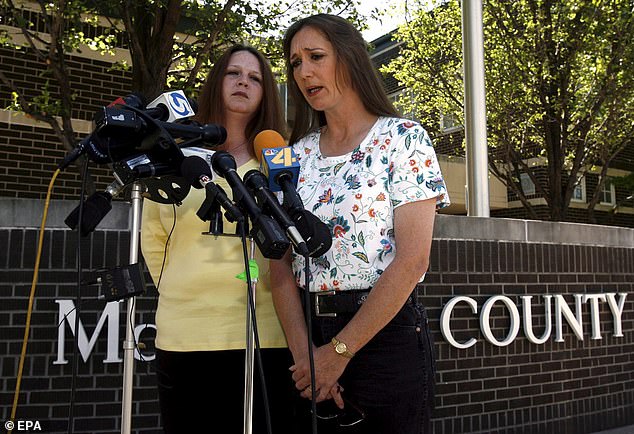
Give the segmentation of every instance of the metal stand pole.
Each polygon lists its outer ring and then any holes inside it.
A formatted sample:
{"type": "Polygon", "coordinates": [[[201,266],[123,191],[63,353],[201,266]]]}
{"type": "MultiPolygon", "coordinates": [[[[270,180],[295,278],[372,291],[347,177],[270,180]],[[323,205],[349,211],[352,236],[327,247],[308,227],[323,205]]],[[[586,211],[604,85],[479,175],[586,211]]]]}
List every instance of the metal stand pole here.
{"type": "MultiPolygon", "coordinates": [[[[252,434],[253,395],[254,361],[254,337],[252,321],[256,320],[251,315],[251,311],[249,302],[247,297],[246,326],[246,339],[245,362],[245,381],[244,404],[244,434],[252,434]]],[[[251,293],[251,298],[255,309],[256,297],[256,291],[257,279],[252,277],[251,286],[249,289],[251,293]]],[[[253,239],[250,239],[250,259],[254,259],[255,255],[255,243],[253,239]]]]}
{"type": "MultiPolygon", "coordinates": [[[[131,431],[131,419],[133,380],[134,366],[134,352],[136,348],[134,332],[135,297],[130,297],[127,302],[126,327],[126,337],[123,344],[124,358],[123,392],[122,397],[122,411],[121,434],[129,434],[131,431]]],[[[142,192],[142,187],[139,182],[135,182],[132,186],[131,200],[132,204],[132,225],[130,243],[130,264],[134,264],[138,262],[138,253],[140,241],[141,218],[142,192]]]]}
{"type": "Polygon", "coordinates": [[[463,44],[465,128],[467,167],[467,212],[469,216],[490,217],[488,171],[487,136],[484,57],[483,44],[482,0],[467,0],[462,2],[462,22],[463,44]]]}

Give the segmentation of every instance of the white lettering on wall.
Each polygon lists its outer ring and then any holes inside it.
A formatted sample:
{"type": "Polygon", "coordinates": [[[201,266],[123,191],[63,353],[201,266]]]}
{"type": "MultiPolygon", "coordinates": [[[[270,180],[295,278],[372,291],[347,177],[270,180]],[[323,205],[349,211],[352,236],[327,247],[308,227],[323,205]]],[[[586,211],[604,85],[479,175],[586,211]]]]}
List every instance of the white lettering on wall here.
{"type": "MultiPolygon", "coordinates": [[[[592,339],[602,339],[600,318],[599,317],[601,303],[607,303],[613,322],[613,337],[622,337],[622,319],[627,293],[607,293],[603,294],[573,294],[575,307],[574,314],[562,294],[546,294],[541,296],[544,307],[544,330],[539,338],[534,331],[532,302],[533,296],[527,295],[518,297],[521,301],[521,313],[513,299],[503,295],[497,295],[489,298],[484,302],[479,318],[480,330],[486,341],[497,346],[508,346],[515,340],[521,328],[529,341],[534,344],[544,344],[552,335],[552,315],[555,320],[555,342],[563,342],[563,327],[564,319],[579,341],[584,339],[584,330],[582,318],[584,305],[587,305],[590,316],[590,330],[592,339]],[[509,331],[501,341],[494,336],[491,324],[491,311],[497,302],[505,306],[510,319],[509,331]],[[553,298],[555,307],[553,312],[551,308],[553,298]]],[[[88,359],[105,325],[107,329],[107,342],[105,363],[120,363],[123,359],[118,355],[121,344],[119,338],[120,326],[120,302],[107,303],[89,339],[82,323],[78,320],[78,330],[75,330],[76,307],[72,300],[56,300],[58,307],[58,343],[57,356],[53,364],[68,364],[65,354],[65,324],[68,324],[73,336],[77,335],[77,341],[80,353],[84,361],[88,359]]],[[[478,305],[476,300],[467,296],[457,296],[449,300],[442,309],[440,320],[441,332],[445,340],[454,347],[460,349],[468,349],[477,343],[477,337],[471,337],[464,342],[459,342],[454,336],[451,322],[452,314],[457,305],[464,303],[469,307],[473,315],[478,315],[478,305]]],[[[135,342],[141,342],[142,334],[147,330],[156,330],[155,324],[138,324],[134,329],[135,342]]],[[[155,353],[141,354],[137,347],[133,354],[136,360],[151,361],[155,359],[155,353]]]]}
{"type": "Polygon", "coordinates": [[[576,307],[576,316],[573,315],[572,311],[566,302],[563,295],[554,295],[555,300],[556,342],[564,342],[562,330],[562,314],[573,331],[579,340],[583,340],[582,314],[581,305],[581,300],[584,294],[574,294],[576,307]]]}
{"type": "MultiPolygon", "coordinates": [[[[627,293],[617,293],[620,299],[616,300],[616,293],[607,293],[603,294],[573,294],[575,307],[574,314],[562,294],[541,295],[544,305],[544,330],[541,337],[537,337],[533,329],[532,300],[533,296],[521,296],[522,315],[510,296],[498,295],[489,298],[484,302],[480,316],[480,330],[487,341],[496,346],[506,346],[512,343],[518,335],[521,322],[525,336],[530,342],[536,344],[543,344],[550,338],[552,330],[551,299],[555,302],[554,316],[555,320],[555,342],[563,342],[563,325],[565,321],[578,339],[583,341],[584,337],[583,316],[583,309],[586,304],[590,315],[590,330],[592,339],[602,339],[599,314],[600,304],[606,301],[613,319],[613,337],[622,337],[622,315],[625,304],[627,293]],[[508,311],[510,322],[509,331],[503,340],[497,339],[492,333],[490,314],[493,307],[496,302],[501,302],[508,311]]],[[[459,303],[467,303],[475,316],[478,312],[477,302],[473,298],[466,296],[457,296],[448,301],[442,311],[440,321],[441,332],[446,341],[453,346],[460,349],[466,349],[476,344],[477,340],[474,336],[462,343],[457,341],[452,333],[451,320],[453,311],[459,303]]]]}
{"type": "Polygon", "coordinates": [[[532,303],[531,305],[532,296],[521,296],[523,311],[523,321],[524,333],[530,342],[537,344],[543,344],[549,339],[552,331],[551,310],[551,303],[552,295],[543,295],[545,312],[544,311],[545,319],[545,324],[544,331],[541,337],[537,338],[533,331],[532,318],[532,303]]]}
{"type": "Polygon", "coordinates": [[[64,322],[67,322],[73,335],[78,334],[77,342],[80,353],[84,361],[87,361],[100,333],[107,319],[108,321],[107,356],[103,363],[114,363],[123,361],[118,355],[119,337],[119,302],[110,302],[106,304],[93,333],[89,341],[80,319],[78,323],[79,332],[75,330],[76,311],[74,302],[71,300],[55,300],[59,306],[58,323],[58,347],[57,358],[52,364],[67,364],[68,360],[64,358],[65,342],[65,331],[64,322]]]}
{"type": "Polygon", "coordinates": [[[502,295],[498,295],[490,298],[484,303],[481,315],[480,316],[480,327],[487,341],[497,346],[507,346],[515,339],[519,331],[520,325],[520,317],[518,309],[510,298],[502,295]],[[498,300],[505,304],[509,311],[511,323],[509,333],[506,338],[502,341],[497,340],[493,334],[490,325],[490,312],[493,306],[498,300]]]}
{"type": "Polygon", "coordinates": [[[451,299],[445,306],[442,311],[440,320],[441,326],[441,332],[446,341],[450,343],[453,346],[460,349],[466,349],[474,345],[478,341],[474,338],[471,338],[463,344],[455,340],[451,331],[450,322],[451,314],[456,304],[460,302],[466,302],[471,308],[472,314],[477,314],[478,309],[476,301],[469,297],[465,296],[459,296],[451,299]]]}
{"type": "Polygon", "coordinates": [[[627,294],[625,293],[620,293],[618,294],[620,298],[618,303],[616,302],[615,297],[616,293],[606,293],[608,304],[609,307],[613,316],[614,328],[614,337],[623,337],[622,330],[622,326],[621,319],[627,294]]]}

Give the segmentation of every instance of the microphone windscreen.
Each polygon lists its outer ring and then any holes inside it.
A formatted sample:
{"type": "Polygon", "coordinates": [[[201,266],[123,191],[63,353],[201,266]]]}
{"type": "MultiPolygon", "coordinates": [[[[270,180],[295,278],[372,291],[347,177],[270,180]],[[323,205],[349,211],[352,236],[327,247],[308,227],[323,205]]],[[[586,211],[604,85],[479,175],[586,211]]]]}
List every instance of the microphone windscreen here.
{"type": "Polygon", "coordinates": [[[229,153],[225,151],[216,151],[211,158],[211,166],[214,172],[221,176],[221,177],[226,178],[229,173],[233,171],[234,173],[237,168],[237,165],[234,157],[229,153]]]}
{"type": "Polygon", "coordinates": [[[299,232],[305,241],[309,252],[309,257],[318,257],[323,255],[331,248],[332,242],[332,235],[329,227],[316,216],[308,211],[303,209],[298,211],[291,216],[299,232]]]}
{"type": "Polygon", "coordinates": [[[67,217],[64,221],[67,226],[74,230],[79,223],[81,236],[86,236],[92,232],[112,208],[111,202],[113,196],[106,192],[96,192],[84,201],[82,216],[82,223],[79,222],[79,206],[76,207],[67,217]]]}
{"type": "Polygon", "coordinates": [[[212,177],[212,172],[207,162],[199,156],[192,155],[183,159],[181,166],[181,174],[192,187],[197,188],[203,188],[202,184],[200,183],[200,179],[202,176],[206,176],[211,179],[212,177]]]}
{"type": "Polygon", "coordinates": [[[256,157],[260,163],[262,160],[262,150],[270,148],[279,148],[286,147],[287,145],[282,135],[278,132],[274,130],[264,130],[259,132],[254,139],[254,149],[256,157]]]}
{"type": "Polygon", "coordinates": [[[131,106],[140,110],[143,110],[147,104],[147,100],[145,96],[139,92],[133,92],[125,98],[126,105],[131,106]]]}
{"type": "Polygon", "coordinates": [[[188,101],[194,113],[197,113],[199,108],[198,103],[197,101],[190,98],[187,98],[188,101]]]}

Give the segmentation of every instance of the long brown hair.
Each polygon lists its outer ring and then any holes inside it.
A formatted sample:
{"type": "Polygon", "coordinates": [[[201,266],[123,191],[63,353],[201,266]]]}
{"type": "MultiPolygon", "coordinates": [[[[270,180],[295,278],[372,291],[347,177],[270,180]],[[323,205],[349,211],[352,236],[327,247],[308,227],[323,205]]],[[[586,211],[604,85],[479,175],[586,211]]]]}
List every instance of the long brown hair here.
{"type": "Polygon", "coordinates": [[[290,139],[291,144],[311,131],[326,124],[326,120],[323,112],[312,109],[303,96],[293,76],[293,68],[290,61],[290,52],[292,39],[302,28],[310,26],[320,31],[332,45],[337,59],[337,65],[343,67],[341,71],[337,70],[337,79],[341,78],[354,89],[359,96],[365,108],[371,113],[378,116],[399,116],[386,94],[380,78],[369,57],[367,45],[359,31],[348,21],[338,16],[327,14],[317,14],[302,19],[291,25],[285,34],[283,42],[287,73],[288,88],[295,105],[295,120],[290,139]]]}
{"type": "Polygon", "coordinates": [[[222,82],[232,54],[241,51],[246,51],[252,54],[258,59],[262,75],[262,85],[263,93],[262,100],[256,114],[247,125],[245,135],[251,144],[256,136],[261,130],[272,129],[277,131],[286,136],[286,124],[282,112],[278,88],[268,61],[258,50],[253,47],[240,44],[236,44],[225,51],[215,63],[208,75],[199,95],[198,102],[198,112],[196,116],[196,120],[203,123],[216,123],[224,126],[225,120],[225,106],[222,94],[222,82]]]}

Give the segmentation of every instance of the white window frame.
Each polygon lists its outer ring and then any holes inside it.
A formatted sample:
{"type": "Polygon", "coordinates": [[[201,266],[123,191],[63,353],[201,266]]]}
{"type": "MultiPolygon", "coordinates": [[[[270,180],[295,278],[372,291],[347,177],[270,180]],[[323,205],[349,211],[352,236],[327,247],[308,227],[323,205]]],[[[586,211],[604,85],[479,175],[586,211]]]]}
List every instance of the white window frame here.
{"type": "Polygon", "coordinates": [[[443,113],[440,117],[440,128],[442,133],[450,133],[462,130],[464,127],[460,122],[460,118],[454,114],[448,114],[443,113]],[[445,125],[446,119],[450,119],[451,126],[446,127],[445,125]]]}
{"type": "MultiPolygon", "coordinates": [[[[388,99],[395,105],[400,97],[407,92],[411,94],[411,90],[407,88],[402,88],[395,92],[388,95],[388,99]]],[[[413,112],[408,112],[410,113],[401,113],[402,116],[407,119],[416,120],[413,112]]]]}
{"type": "Polygon", "coordinates": [[[582,203],[586,203],[586,181],[585,176],[580,179],[579,183],[575,186],[575,191],[573,191],[573,195],[571,199],[572,202],[582,203]],[[581,199],[576,198],[575,196],[575,192],[577,189],[581,189],[581,199]]]}
{"type": "Polygon", "coordinates": [[[608,178],[603,185],[600,192],[601,197],[600,204],[605,205],[610,205],[612,206],[616,204],[616,196],[615,187],[609,178],[608,178]],[[609,191],[611,200],[608,202],[604,201],[605,195],[609,191]]]}

